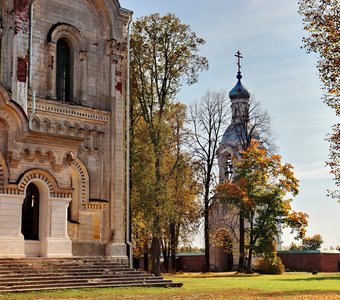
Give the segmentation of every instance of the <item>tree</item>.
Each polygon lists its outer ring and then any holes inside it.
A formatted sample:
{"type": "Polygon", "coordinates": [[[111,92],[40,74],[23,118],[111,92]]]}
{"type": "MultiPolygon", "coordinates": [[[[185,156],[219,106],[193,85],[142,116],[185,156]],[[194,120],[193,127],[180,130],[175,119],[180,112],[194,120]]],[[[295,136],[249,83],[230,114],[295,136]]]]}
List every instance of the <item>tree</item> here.
{"type": "Polygon", "coordinates": [[[288,250],[293,251],[300,251],[301,249],[301,245],[295,244],[297,243],[292,242],[290,246],[289,245],[288,250]]]}
{"type": "Polygon", "coordinates": [[[228,230],[224,229],[221,229],[211,234],[212,244],[217,247],[221,247],[225,253],[230,254],[228,253],[232,253],[232,242],[233,240],[228,230]]]}
{"type": "MultiPolygon", "coordinates": [[[[302,40],[308,52],[315,52],[320,56],[317,65],[319,74],[324,90],[324,102],[334,110],[338,117],[340,114],[340,54],[339,48],[340,40],[340,27],[339,23],[340,7],[338,0],[299,0],[299,13],[303,16],[304,29],[310,34],[302,40]]],[[[332,126],[332,133],[328,139],[330,142],[330,149],[328,165],[330,166],[331,172],[334,176],[336,186],[339,187],[340,183],[340,165],[339,160],[340,152],[340,122],[332,126]]],[[[339,191],[335,191],[330,194],[334,197],[340,198],[339,191]]]]}
{"type": "Polygon", "coordinates": [[[167,179],[167,183],[166,187],[168,196],[167,212],[163,216],[167,224],[163,231],[162,246],[165,270],[174,273],[176,272],[176,258],[177,250],[180,238],[186,241],[188,237],[198,230],[200,205],[196,200],[200,187],[196,179],[194,165],[190,156],[186,150],[182,149],[188,137],[188,132],[184,127],[186,116],[186,106],[179,103],[175,103],[170,105],[166,113],[166,122],[169,126],[169,136],[168,147],[165,151],[165,157],[163,161],[162,172],[167,179]]]}
{"type": "Polygon", "coordinates": [[[304,237],[302,240],[302,250],[318,250],[320,249],[323,242],[323,240],[320,234],[316,234],[310,237],[304,237]]]}
{"type": "MultiPolygon", "coordinates": [[[[255,101],[254,97],[251,97],[249,103],[246,104],[239,102],[232,104],[233,108],[233,123],[227,128],[236,135],[237,139],[236,143],[228,145],[232,150],[234,157],[230,159],[232,163],[240,158],[242,152],[247,150],[251,145],[252,141],[256,140],[261,142],[261,146],[269,152],[274,152],[276,148],[274,142],[274,134],[271,125],[271,119],[267,111],[263,110],[259,102],[255,101]]],[[[244,272],[245,258],[245,225],[244,214],[242,205],[236,205],[236,212],[238,213],[239,223],[238,221],[239,231],[238,239],[239,245],[239,257],[238,272],[244,272]]],[[[229,213],[229,218],[231,217],[229,213]]],[[[230,180],[232,180],[231,176],[230,180]]]]}
{"type": "Polygon", "coordinates": [[[234,204],[241,208],[244,218],[249,225],[247,229],[249,238],[248,247],[248,251],[247,272],[251,272],[252,257],[254,253],[260,256],[264,256],[268,251],[268,245],[274,242],[275,235],[279,233],[278,223],[280,223],[290,227],[297,232],[296,238],[302,238],[305,233],[305,228],[307,225],[307,214],[292,211],[290,204],[291,200],[283,199],[288,192],[294,196],[298,193],[298,181],[294,176],[291,164],[286,164],[282,165],[280,156],[272,154],[270,156],[267,151],[260,146],[259,142],[253,141],[248,149],[242,152],[241,157],[235,166],[236,170],[236,174],[233,181],[219,184],[216,188],[216,195],[221,203],[229,203],[234,204]]]}
{"type": "MultiPolygon", "coordinates": [[[[194,166],[188,153],[181,148],[187,135],[184,125],[186,108],[185,105],[178,103],[169,104],[165,112],[165,120],[163,128],[163,136],[165,143],[163,150],[165,154],[161,166],[161,173],[162,177],[166,183],[162,192],[162,216],[159,225],[161,229],[162,247],[165,270],[169,271],[169,261],[171,257],[170,269],[175,273],[175,258],[180,237],[184,239],[198,229],[199,209],[199,204],[196,200],[199,189],[194,172],[194,166]]],[[[134,125],[132,175],[133,183],[131,191],[131,197],[133,228],[133,241],[135,245],[135,255],[138,256],[144,254],[144,266],[148,267],[148,252],[152,235],[154,212],[154,202],[153,200],[155,183],[154,170],[154,157],[152,149],[152,144],[147,133],[147,128],[144,121],[141,117],[134,125]]]]}
{"type": "Polygon", "coordinates": [[[227,97],[225,91],[217,92],[212,92],[208,91],[201,99],[201,101],[190,107],[189,121],[192,125],[193,131],[193,140],[191,144],[193,155],[196,159],[200,175],[199,180],[203,187],[202,195],[203,201],[204,230],[205,250],[205,272],[208,272],[210,268],[210,256],[209,247],[210,243],[209,230],[209,210],[211,202],[213,188],[216,183],[214,176],[214,169],[216,161],[216,156],[219,142],[225,126],[228,114],[228,110],[226,105],[227,97]]]}
{"type": "Polygon", "coordinates": [[[165,148],[164,133],[165,111],[178,92],[183,83],[193,84],[197,81],[199,71],[207,69],[208,65],[206,58],[198,55],[199,47],[204,44],[204,40],[196,36],[189,26],[181,23],[179,19],[172,14],[162,16],[156,14],[137,19],[132,25],[131,42],[131,97],[137,101],[140,107],[141,116],[145,123],[154,159],[153,163],[154,189],[151,197],[153,204],[150,214],[152,214],[152,273],[160,275],[160,257],[161,223],[164,207],[164,201],[165,179],[162,175],[161,168],[165,148]]]}

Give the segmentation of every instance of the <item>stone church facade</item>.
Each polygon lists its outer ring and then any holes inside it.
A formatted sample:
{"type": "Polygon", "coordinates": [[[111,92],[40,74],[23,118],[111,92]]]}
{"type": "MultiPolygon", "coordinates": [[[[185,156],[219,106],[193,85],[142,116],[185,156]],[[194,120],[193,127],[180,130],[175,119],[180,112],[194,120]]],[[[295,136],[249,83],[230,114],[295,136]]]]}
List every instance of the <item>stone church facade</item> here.
{"type": "Polygon", "coordinates": [[[132,13],[120,7],[118,0],[83,0],[79,1],[57,0],[1,0],[0,5],[0,257],[24,257],[31,256],[58,257],[98,255],[108,256],[121,262],[127,262],[126,242],[125,171],[125,102],[127,26],[132,13]]]}

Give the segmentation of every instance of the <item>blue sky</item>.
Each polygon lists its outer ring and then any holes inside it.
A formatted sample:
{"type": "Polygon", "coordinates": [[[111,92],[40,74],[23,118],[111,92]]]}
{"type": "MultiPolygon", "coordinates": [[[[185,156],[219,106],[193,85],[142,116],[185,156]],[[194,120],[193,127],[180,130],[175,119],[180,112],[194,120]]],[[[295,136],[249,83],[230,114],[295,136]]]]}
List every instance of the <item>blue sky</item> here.
{"type": "MultiPolygon", "coordinates": [[[[173,13],[205,40],[206,44],[202,47],[201,54],[208,58],[210,67],[208,71],[201,73],[198,83],[192,86],[184,86],[177,99],[187,104],[195,102],[208,90],[219,91],[223,89],[230,90],[236,83],[236,74],[237,70],[235,54],[239,49],[244,57],[242,64],[242,82],[269,113],[272,118],[272,124],[277,136],[278,153],[283,156],[283,161],[294,165],[296,174],[300,181],[300,192],[293,202],[293,208],[308,213],[310,217],[307,235],[321,234],[325,242],[321,248],[340,245],[340,236],[337,219],[340,215],[340,204],[327,196],[327,189],[335,188],[332,178],[324,164],[328,158],[328,143],[324,141],[331,126],[336,120],[334,114],[321,100],[322,92],[316,68],[317,57],[313,54],[306,54],[305,50],[301,49],[304,32],[301,18],[297,12],[298,8],[296,0],[275,1],[271,0],[181,0],[120,0],[121,6],[134,12],[134,18],[157,12],[163,15],[169,12],[173,13]]],[[[284,245],[289,245],[293,239],[287,231],[284,235],[284,245]]]]}

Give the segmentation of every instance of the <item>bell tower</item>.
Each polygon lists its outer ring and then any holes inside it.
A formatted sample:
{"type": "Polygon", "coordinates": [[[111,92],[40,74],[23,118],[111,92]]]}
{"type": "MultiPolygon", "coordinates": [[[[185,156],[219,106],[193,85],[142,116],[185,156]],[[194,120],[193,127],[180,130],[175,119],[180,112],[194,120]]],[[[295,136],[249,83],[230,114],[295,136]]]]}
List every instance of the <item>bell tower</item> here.
{"type": "Polygon", "coordinates": [[[250,94],[246,88],[242,85],[241,81],[242,77],[241,72],[241,60],[242,56],[239,50],[235,55],[237,58],[238,71],[236,76],[237,80],[236,84],[230,92],[229,97],[231,101],[232,121],[224,133],[218,150],[219,179],[221,183],[228,179],[231,179],[232,175],[232,163],[240,150],[242,141],[244,141],[246,137],[246,132],[245,127],[249,120],[250,94]]]}
{"type": "MultiPolygon", "coordinates": [[[[227,181],[232,180],[234,173],[233,165],[238,158],[243,143],[247,136],[245,126],[247,126],[249,119],[250,94],[246,88],[242,85],[241,81],[242,77],[241,72],[241,61],[242,57],[239,50],[235,55],[237,59],[238,72],[237,73],[237,82],[230,92],[229,97],[231,101],[232,121],[224,133],[217,152],[218,154],[219,180],[220,183],[227,181]]],[[[234,245],[236,240],[238,239],[237,234],[238,218],[237,211],[231,208],[227,208],[219,203],[218,201],[214,201],[211,206],[210,213],[210,228],[214,235],[223,237],[231,240],[234,245]]],[[[210,252],[210,260],[216,271],[229,271],[233,270],[233,266],[237,263],[238,257],[232,253],[226,253],[222,247],[211,245],[210,252]]]]}

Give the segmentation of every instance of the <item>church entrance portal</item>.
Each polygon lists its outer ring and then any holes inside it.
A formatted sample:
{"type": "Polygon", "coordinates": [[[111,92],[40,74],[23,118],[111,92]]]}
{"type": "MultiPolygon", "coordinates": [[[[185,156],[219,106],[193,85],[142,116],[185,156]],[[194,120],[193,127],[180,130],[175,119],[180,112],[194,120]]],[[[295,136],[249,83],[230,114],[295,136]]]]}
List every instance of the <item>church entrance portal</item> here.
{"type": "Polygon", "coordinates": [[[23,203],[22,210],[22,233],[25,240],[39,240],[39,201],[39,189],[34,183],[30,183],[27,187],[26,192],[26,196],[23,203]]]}

